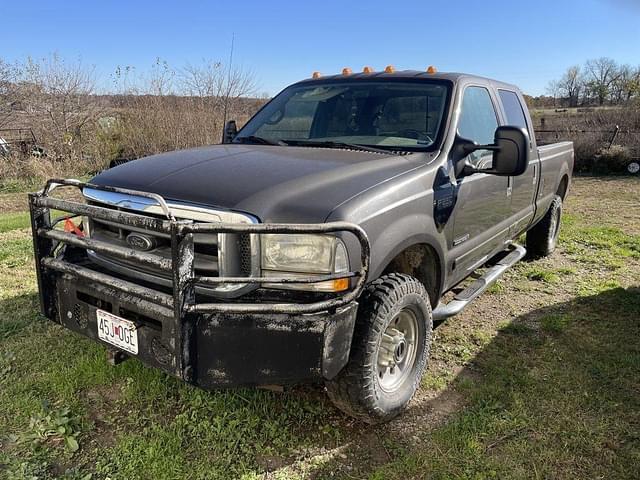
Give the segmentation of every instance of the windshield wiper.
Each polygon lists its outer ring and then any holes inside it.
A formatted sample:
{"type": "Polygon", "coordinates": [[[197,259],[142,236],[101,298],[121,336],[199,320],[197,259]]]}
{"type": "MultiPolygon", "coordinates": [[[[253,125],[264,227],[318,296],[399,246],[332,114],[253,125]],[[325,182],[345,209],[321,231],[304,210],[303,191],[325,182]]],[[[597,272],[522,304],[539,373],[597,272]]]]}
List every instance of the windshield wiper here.
{"type": "Polygon", "coordinates": [[[234,141],[238,143],[247,143],[267,145],[284,145],[284,143],[280,141],[275,141],[261,137],[253,135],[247,135],[249,136],[236,137],[234,141]]]}
{"type": "Polygon", "coordinates": [[[293,146],[306,146],[313,147],[336,148],[349,149],[389,154],[388,150],[368,146],[364,145],[332,141],[318,141],[299,139],[286,139],[281,141],[282,143],[293,146]]]}

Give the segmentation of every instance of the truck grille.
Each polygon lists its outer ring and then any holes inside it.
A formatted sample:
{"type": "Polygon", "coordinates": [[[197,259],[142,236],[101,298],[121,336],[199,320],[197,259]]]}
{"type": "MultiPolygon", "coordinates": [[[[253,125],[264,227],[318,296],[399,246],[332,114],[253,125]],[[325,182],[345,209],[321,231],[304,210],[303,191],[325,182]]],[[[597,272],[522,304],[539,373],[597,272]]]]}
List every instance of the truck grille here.
{"type": "MultiPolygon", "coordinates": [[[[196,241],[194,238],[195,266],[195,271],[196,275],[208,276],[219,276],[218,253],[218,244],[217,235],[212,235],[208,236],[202,235],[196,241]]],[[[129,234],[134,233],[132,230],[92,220],[90,228],[92,238],[124,247],[130,247],[127,243],[126,239],[129,234]]],[[[157,235],[150,235],[146,232],[145,235],[155,239],[155,248],[149,250],[149,252],[167,259],[171,259],[171,251],[170,238],[157,235]]],[[[250,256],[250,252],[248,252],[249,258],[243,257],[241,261],[243,273],[250,273],[250,256]]],[[[134,263],[118,259],[117,261],[135,268],[141,268],[134,263]]],[[[115,257],[104,255],[114,261],[115,257]]],[[[150,271],[147,267],[145,270],[150,271]]]]}
{"type": "MultiPolygon", "coordinates": [[[[255,273],[258,265],[255,253],[258,249],[254,244],[257,240],[255,235],[245,234],[213,234],[195,233],[194,238],[194,268],[196,276],[250,276],[255,273]]],[[[91,238],[126,248],[132,248],[126,239],[131,233],[137,233],[152,241],[152,248],[144,251],[170,260],[172,255],[170,235],[131,227],[112,222],[90,218],[88,222],[88,231],[91,238]]],[[[171,286],[172,279],[169,273],[152,267],[106,254],[89,251],[89,255],[92,260],[104,268],[111,269],[128,276],[138,277],[167,287],[171,286]]],[[[222,221],[239,220],[243,223],[254,223],[252,218],[241,214],[206,210],[199,207],[192,216],[188,208],[180,206],[174,209],[172,205],[171,210],[177,219],[199,221],[204,221],[203,217],[210,215],[213,221],[222,221]]],[[[135,213],[141,213],[139,208],[125,208],[107,204],[94,198],[95,189],[90,195],[85,194],[89,204],[135,213]]],[[[244,288],[243,284],[221,285],[217,287],[208,286],[199,288],[203,293],[220,290],[228,292],[244,288]]],[[[144,208],[144,215],[165,218],[163,214],[153,212],[148,208],[144,208]]]]}

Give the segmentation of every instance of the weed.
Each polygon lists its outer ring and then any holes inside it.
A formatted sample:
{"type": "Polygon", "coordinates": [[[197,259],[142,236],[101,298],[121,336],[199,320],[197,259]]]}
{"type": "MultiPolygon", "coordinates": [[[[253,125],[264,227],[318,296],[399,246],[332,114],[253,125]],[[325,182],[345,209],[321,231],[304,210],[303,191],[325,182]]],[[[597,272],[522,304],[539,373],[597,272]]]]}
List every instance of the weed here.
{"type": "Polygon", "coordinates": [[[486,291],[493,294],[497,294],[502,293],[505,291],[505,287],[503,283],[499,280],[498,280],[490,286],[486,291]]]}
{"type": "Polygon", "coordinates": [[[533,281],[539,281],[552,284],[557,283],[558,279],[558,276],[555,272],[548,270],[535,266],[528,269],[525,273],[526,278],[533,281]]]}
{"type": "Polygon", "coordinates": [[[574,275],[577,273],[577,269],[570,267],[561,267],[556,270],[557,274],[565,276],[574,275]]]}
{"type": "Polygon", "coordinates": [[[77,438],[80,433],[80,421],[79,417],[71,415],[69,408],[51,409],[47,403],[43,401],[42,411],[30,418],[28,430],[19,435],[18,440],[21,443],[28,443],[41,444],[48,442],[55,444],[64,443],[65,447],[71,452],[76,452],[79,448],[79,444],[77,438]]]}
{"type": "Polygon", "coordinates": [[[454,377],[449,372],[445,371],[444,372],[440,371],[441,372],[428,372],[423,378],[421,382],[422,387],[430,390],[439,391],[443,390],[448,387],[454,377]]]}

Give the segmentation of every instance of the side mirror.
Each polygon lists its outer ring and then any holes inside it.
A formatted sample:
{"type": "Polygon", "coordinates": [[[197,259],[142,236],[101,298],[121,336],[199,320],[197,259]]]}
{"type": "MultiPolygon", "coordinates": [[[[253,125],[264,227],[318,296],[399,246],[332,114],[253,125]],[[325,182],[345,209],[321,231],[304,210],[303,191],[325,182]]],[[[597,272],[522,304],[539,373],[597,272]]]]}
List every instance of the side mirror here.
{"type": "Polygon", "coordinates": [[[222,138],[222,143],[225,144],[231,143],[237,134],[238,130],[237,129],[237,125],[235,120],[230,120],[225,123],[222,138]]]}
{"type": "Polygon", "coordinates": [[[463,174],[484,173],[502,176],[517,176],[523,174],[527,169],[530,155],[528,134],[523,128],[512,126],[501,126],[496,129],[493,145],[481,145],[460,137],[456,139],[453,150],[454,158],[460,166],[456,165],[456,174],[463,174]],[[493,150],[492,164],[491,168],[479,168],[467,162],[460,161],[475,150],[493,150]]]}

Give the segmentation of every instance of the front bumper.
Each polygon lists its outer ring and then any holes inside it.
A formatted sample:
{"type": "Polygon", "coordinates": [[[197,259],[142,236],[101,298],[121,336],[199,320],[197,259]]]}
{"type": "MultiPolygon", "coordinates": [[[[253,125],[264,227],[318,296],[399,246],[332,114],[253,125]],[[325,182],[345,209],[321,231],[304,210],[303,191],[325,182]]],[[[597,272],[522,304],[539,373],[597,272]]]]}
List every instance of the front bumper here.
{"type": "Polygon", "coordinates": [[[207,389],[242,386],[281,385],[316,382],[334,377],[348,361],[357,308],[355,301],[333,313],[323,312],[312,314],[244,314],[232,313],[195,315],[190,353],[190,378],[184,378],[180,365],[184,362],[175,346],[170,327],[173,318],[168,310],[165,315],[159,314],[157,306],[103,285],[77,282],[72,275],[63,275],[56,280],[55,291],[58,312],[53,320],[67,328],[95,340],[112,349],[116,348],[98,338],[96,312],[98,308],[134,321],[138,332],[138,358],[144,363],[207,389]]]}
{"type": "Polygon", "coordinates": [[[144,363],[161,369],[185,381],[209,388],[249,385],[287,384],[333,378],[348,360],[359,295],[364,287],[369,264],[369,244],[365,232],[356,225],[345,223],[311,224],[225,224],[187,222],[174,219],[163,198],[153,194],[85,184],[76,181],[54,180],[41,192],[30,195],[30,207],[38,283],[42,314],[70,329],[97,340],[96,310],[101,309],[134,322],[138,333],[138,356],[144,363]],[[318,233],[341,232],[353,235],[360,243],[361,269],[338,275],[352,279],[352,289],[317,301],[296,304],[292,295],[275,301],[248,300],[241,297],[230,302],[212,301],[202,302],[195,292],[195,284],[236,284],[311,283],[336,279],[338,274],[299,278],[247,277],[203,277],[194,274],[194,233],[318,233]],[[112,221],[171,235],[171,260],[151,254],[117,246],[56,229],[51,219],[51,209],[112,221]],[[48,194],[57,185],[104,189],[153,198],[166,212],[167,220],[52,198],[48,194]],[[94,268],[87,260],[87,249],[153,266],[171,273],[172,290],[162,290],[94,268]]]}

